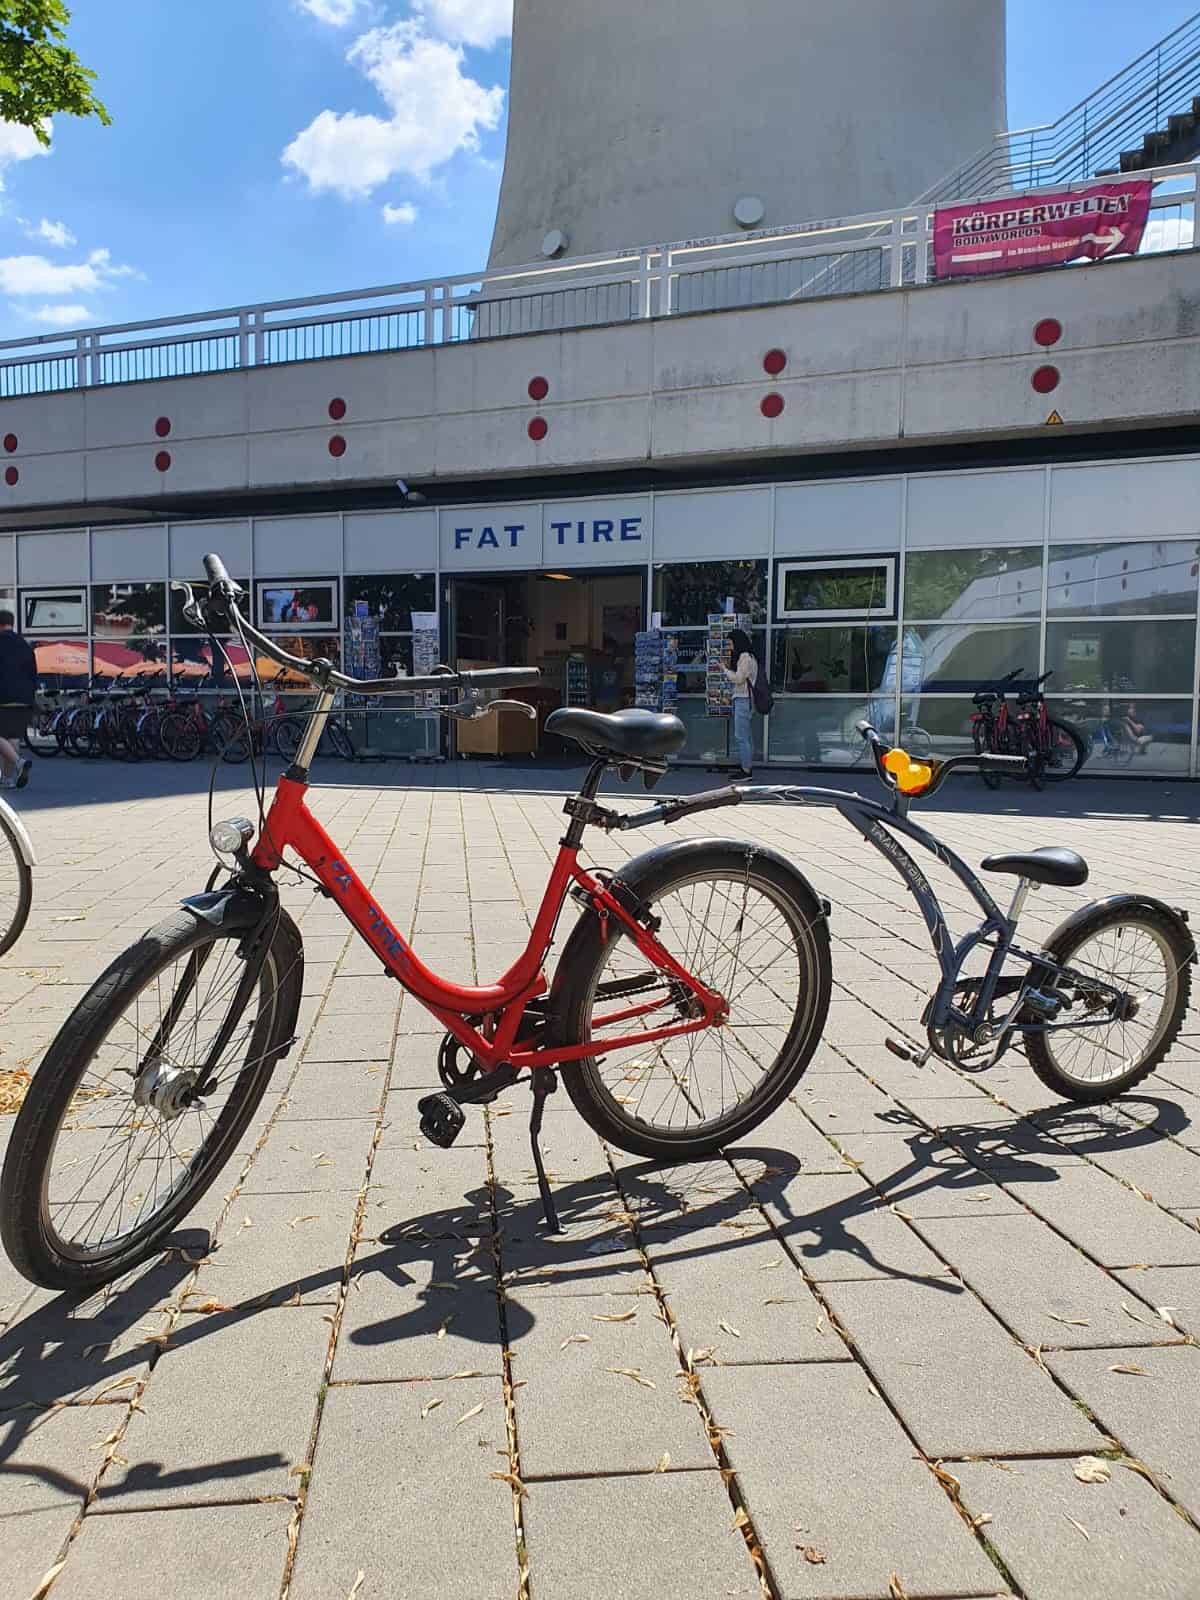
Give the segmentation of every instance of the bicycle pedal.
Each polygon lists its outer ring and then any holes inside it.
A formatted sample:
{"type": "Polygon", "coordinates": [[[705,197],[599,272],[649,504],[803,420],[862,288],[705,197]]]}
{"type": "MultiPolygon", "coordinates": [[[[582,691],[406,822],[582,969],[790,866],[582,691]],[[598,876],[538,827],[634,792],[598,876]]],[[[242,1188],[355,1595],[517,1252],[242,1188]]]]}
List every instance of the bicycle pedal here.
{"type": "Polygon", "coordinates": [[[465,1124],[465,1113],[449,1093],[437,1092],[418,1100],[418,1110],[420,1114],[419,1132],[432,1143],[442,1148],[450,1148],[465,1124]]]}

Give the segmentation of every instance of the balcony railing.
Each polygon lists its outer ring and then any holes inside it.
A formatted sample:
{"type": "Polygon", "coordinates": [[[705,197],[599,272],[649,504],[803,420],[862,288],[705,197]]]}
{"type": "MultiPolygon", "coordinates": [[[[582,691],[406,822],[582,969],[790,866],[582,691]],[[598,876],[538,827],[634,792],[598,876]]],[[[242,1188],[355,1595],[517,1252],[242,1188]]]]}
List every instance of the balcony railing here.
{"type": "MultiPolygon", "coordinates": [[[[888,212],[618,252],[578,261],[528,266],[37,336],[0,342],[0,398],[443,345],[850,294],[869,293],[930,283],[934,205],[925,203],[888,212]]],[[[1188,164],[1139,172],[1155,183],[1152,216],[1141,253],[1195,246],[1197,166],[1188,164]]]]}

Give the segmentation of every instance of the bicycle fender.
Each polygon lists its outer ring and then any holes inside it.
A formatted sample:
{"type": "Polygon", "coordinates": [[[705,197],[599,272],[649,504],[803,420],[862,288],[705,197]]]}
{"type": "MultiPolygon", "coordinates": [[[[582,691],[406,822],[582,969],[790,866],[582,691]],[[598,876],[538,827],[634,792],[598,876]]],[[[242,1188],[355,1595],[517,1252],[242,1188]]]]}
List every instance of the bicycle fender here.
{"type": "Polygon", "coordinates": [[[16,843],[18,851],[25,865],[31,869],[38,864],[31,839],[20,817],[4,800],[0,797],[0,816],[16,843]]]}
{"type": "MultiPolygon", "coordinates": [[[[827,924],[831,909],[829,901],[817,895],[811,884],[790,859],[775,850],[746,841],[719,840],[707,837],[667,842],[629,861],[612,875],[612,883],[622,903],[639,902],[653,896],[660,882],[673,876],[680,867],[686,868],[691,857],[703,857],[711,852],[714,845],[721,844],[749,860],[766,861],[789,879],[797,900],[814,924],[827,924]]],[[[551,990],[551,1001],[560,987],[563,975],[571,969],[571,958],[601,936],[600,917],[590,907],[578,919],[569,937],[557,966],[551,990]]]]}
{"type": "MultiPolygon", "coordinates": [[[[215,926],[252,927],[262,920],[265,907],[264,900],[237,883],[230,883],[220,889],[205,891],[184,898],[180,903],[192,915],[215,926]]],[[[279,917],[292,921],[279,907],[279,917]]]]}
{"type": "Polygon", "coordinates": [[[1088,903],[1062,922],[1045,942],[1043,948],[1046,953],[1051,953],[1061,940],[1074,933],[1077,927],[1100,911],[1115,909],[1132,912],[1150,910],[1160,913],[1174,923],[1181,937],[1190,947],[1189,963],[1197,964],[1197,950],[1195,940],[1190,928],[1187,909],[1171,906],[1155,897],[1141,893],[1120,893],[1088,903]]]}

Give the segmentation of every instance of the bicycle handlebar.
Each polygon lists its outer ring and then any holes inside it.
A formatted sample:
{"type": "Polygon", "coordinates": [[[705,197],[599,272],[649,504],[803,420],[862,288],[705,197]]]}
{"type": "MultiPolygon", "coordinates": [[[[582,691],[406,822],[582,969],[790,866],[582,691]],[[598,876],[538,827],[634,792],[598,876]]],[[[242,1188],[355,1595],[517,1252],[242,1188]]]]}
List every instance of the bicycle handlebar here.
{"type": "Polygon", "coordinates": [[[221,558],[213,552],[204,556],[203,563],[210,590],[207,601],[197,603],[188,584],[174,580],[172,587],[186,593],[185,610],[190,606],[204,625],[215,631],[230,627],[268,658],[323,688],[338,688],[366,696],[402,695],[459,690],[509,689],[537,685],[541,679],[540,669],[527,667],[467,670],[460,672],[441,666],[431,675],[362,680],[343,674],[326,661],[313,661],[294,656],[248,622],[237,604],[244,591],[230,578],[221,558]]]}
{"type": "MultiPolygon", "coordinates": [[[[933,757],[929,764],[932,775],[930,782],[925,788],[907,795],[909,799],[928,799],[939,789],[951,772],[968,768],[1014,772],[1027,770],[1028,764],[1025,757],[986,753],[973,753],[939,760],[933,757]]],[[[885,744],[873,726],[864,720],[856,723],[856,729],[871,748],[877,774],[884,787],[893,792],[902,793],[896,780],[884,765],[884,758],[892,748],[885,744]]]]}

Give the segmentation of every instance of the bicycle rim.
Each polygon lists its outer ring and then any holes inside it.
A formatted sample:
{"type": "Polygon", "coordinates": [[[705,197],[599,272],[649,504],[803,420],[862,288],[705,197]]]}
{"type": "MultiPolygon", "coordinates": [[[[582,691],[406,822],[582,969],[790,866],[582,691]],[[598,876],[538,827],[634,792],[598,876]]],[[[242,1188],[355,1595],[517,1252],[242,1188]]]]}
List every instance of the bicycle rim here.
{"type": "Polygon", "coordinates": [[[0,955],[10,948],[22,930],[28,915],[30,890],[30,873],[4,818],[0,816],[0,955]]]}
{"type": "MultiPolygon", "coordinates": [[[[1063,964],[1086,978],[1092,977],[1136,998],[1136,1015],[1124,1020],[1114,1018],[1105,1026],[1051,1029],[1041,1036],[1046,1052],[1062,1077],[1088,1089],[1127,1076],[1158,1047],[1171,1023],[1176,1004],[1180,979],[1176,958],[1163,931],[1153,923],[1133,916],[1089,935],[1069,955],[1063,964]]],[[[1062,1021],[1099,1008],[1099,999],[1082,986],[1060,979],[1055,990],[1071,999],[1073,1005],[1062,1013],[1062,1021]]]]}
{"type": "Polygon", "coordinates": [[[278,1006],[280,975],[270,951],[255,989],[236,1022],[205,1094],[195,1097],[207,1056],[234,1005],[243,971],[238,936],[203,938],[189,948],[171,953],[111,1020],[81,1071],[55,1133],[44,1171],[41,1201],[43,1228],[52,1247],[64,1258],[86,1264],[125,1253],[155,1235],[190,1190],[201,1187],[215,1157],[221,1155],[253,1076],[263,1070],[278,1006]],[[174,1080],[165,1109],[135,1101],[133,1090],[137,1072],[156,1047],[159,1059],[174,1080]],[[198,951],[208,951],[182,1012],[172,1020],[173,1001],[198,951]]]}

